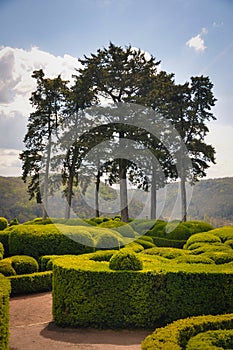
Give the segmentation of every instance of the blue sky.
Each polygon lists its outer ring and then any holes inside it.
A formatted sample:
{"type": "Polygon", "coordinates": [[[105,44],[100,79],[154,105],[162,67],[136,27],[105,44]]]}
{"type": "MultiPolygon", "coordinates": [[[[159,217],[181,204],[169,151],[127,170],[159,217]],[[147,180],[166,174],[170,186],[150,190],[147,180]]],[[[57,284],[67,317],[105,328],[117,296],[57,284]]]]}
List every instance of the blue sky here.
{"type": "Polygon", "coordinates": [[[54,76],[62,72],[64,77],[70,77],[78,63],[77,59],[94,52],[99,48],[108,46],[109,42],[123,46],[131,44],[148,52],[161,61],[162,70],[175,73],[177,83],[183,83],[193,76],[202,74],[209,76],[214,85],[214,92],[218,101],[214,110],[217,120],[209,124],[210,134],[207,140],[215,146],[217,154],[217,165],[211,166],[208,172],[208,177],[233,176],[233,158],[231,154],[233,149],[233,40],[233,1],[229,0],[91,0],[0,0],[0,158],[0,175],[20,175],[21,171],[18,155],[23,146],[22,140],[26,131],[26,122],[31,109],[27,101],[34,86],[30,78],[32,71],[41,67],[50,75],[54,76]]]}

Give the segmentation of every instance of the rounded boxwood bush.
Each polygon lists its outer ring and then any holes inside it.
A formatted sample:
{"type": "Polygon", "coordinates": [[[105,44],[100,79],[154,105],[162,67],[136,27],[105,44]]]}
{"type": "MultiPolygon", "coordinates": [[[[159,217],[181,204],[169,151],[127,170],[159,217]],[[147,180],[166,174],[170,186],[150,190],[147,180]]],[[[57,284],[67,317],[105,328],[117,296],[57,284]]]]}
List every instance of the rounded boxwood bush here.
{"type": "Polygon", "coordinates": [[[100,233],[96,240],[96,248],[101,249],[106,249],[119,248],[124,245],[124,243],[122,239],[112,232],[107,232],[105,233],[100,233]]]}
{"type": "Polygon", "coordinates": [[[16,275],[16,272],[12,266],[10,261],[4,261],[5,259],[0,261],[0,274],[3,274],[5,276],[12,276],[16,275]]]}
{"type": "Polygon", "coordinates": [[[164,247],[153,247],[155,248],[148,249],[143,251],[143,254],[154,255],[158,255],[168,259],[174,259],[181,256],[185,255],[186,253],[184,250],[176,248],[164,247]]]}
{"type": "Polygon", "coordinates": [[[28,256],[21,255],[17,256],[12,256],[2,260],[11,263],[11,265],[16,272],[17,275],[28,274],[38,272],[39,268],[38,262],[32,257],[28,256]]]}
{"type": "Polygon", "coordinates": [[[120,252],[112,256],[110,260],[109,265],[110,269],[115,270],[131,270],[135,271],[142,270],[143,268],[143,264],[139,257],[134,253],[129,251],[120,251],[120,252]]]}
{"type": "Polygon", "coordinates": [[[212,243],[221,243],[221,239],[215,235],[209,232],[207,233],[198,233],[193,235],[189,238],[184,246],[184,249],[189,249],[189,245],[190,246],[195,243],[201,242],[212,243]]]}
{"type": "Polygon", "coordinates": [[[185,256],[176,257],[178,258],[174,259],[174,262],[184,264],[182,263],[191,264],[212,264],[215,262],[209,257],[208,257],[200,255],[183,255],[185,256]]]}
{"type": "Polygon", "coordinates": [[[8,222],[6,218],[2,217],[0,217],[0,231],[1,231],[8,227],[8,222]]]}
{"type": "Polygon", "coordinates": [[[225,252],[217,251],[213,251],[211,252],[207,252],[202,254],[202,256],[212,259],[215,263],[216,264],[226,264],[233,261],[233,252],[225,252]]]}
{"type": "Polygon", "coordinates": [[[233,329],[229,330],[223,329],[219,330],[212,330],[204,332],[201,332],[196,335],[190,339],[186,347],[186,350],[194,350],[201,349],[210,350],[214,350],[220,349],[218,350],[229,349],[233,349],[233,329]]]}
{"type": "Polygon", "coordinates": [[[191,234],[189,228],[184,225],[184,223],[179,223],[178,226],[176,222],[170,222],[166,228],[166,238],[174,240],[187,240],[190,236],[191,234]],[[174,226],[174,230],[173,228],[174,226]]]}
{"type": "Polygon", "coordinates": [[[112,229],[118,232],[124,237],[135,238],[135,233],[133,229],[130,225],[120,221],[119,219],[117,220],[116,219],[112,220],[104,221],[98,226],[101,227],[112,229]]]}
{"type": "Polygon", "coordinates": [[[202,253],[209,252],[217,251],[222,252],[232,252],[232,249],[224,244],[220,243],[216,244],[203,243],[202,245],[195,249],[190,250],[190,254],[195,255],[204,254],[202,253]]]}
{"type": "Polygon", "coordinates": [[[110,261],[111,257],[115,254],[116,254],[116,251],[112,250],[108,250],[106,251],[99,251],[94,254],[90,259],[90,260],[102,262],[103,261],[110,261]]]}
{"type": "Polygon", "coordinates": [[[184,222],[183,225],[187,227],[190,231],[192,235],[193,234],[203,232],[207,232],[214,229],[214,227],[210,224],[206,222],[202,221],[195,220],[191,220],[191,221],[184,222]]]}

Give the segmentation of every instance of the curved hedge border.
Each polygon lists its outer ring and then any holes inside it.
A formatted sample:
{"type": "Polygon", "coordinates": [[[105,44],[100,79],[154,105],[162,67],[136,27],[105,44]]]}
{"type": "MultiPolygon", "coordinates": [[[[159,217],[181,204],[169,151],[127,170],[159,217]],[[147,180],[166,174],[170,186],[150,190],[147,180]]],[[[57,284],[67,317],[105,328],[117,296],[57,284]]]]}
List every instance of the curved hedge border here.
{"type": "Polygon", "coordinates": [[[209,316],[211,315],[205,316],[193,317],[186,319],[181,319],[170,324],[165,327],[157,329],[143,341],[141,350],[166,350],[170,349],[175,350],[181,350],[186,349],[186,346],[189,340],[196,335],[201,332],[205,332],[210,330],[229,329],[233,329],[233,314],[225,314],[227,315],[209,316]]]}
{"type": "Polygon", "coordinates": [[[8,280],[4,276],[0,274],[0,349],[3,350],[8,350],[9,348],[9,306],[10,288],[10,284],[8,280]]]}
{"type": "Polygon", "coordinates": [[[233,329],[229,329],[231,330],[213,330],[201,333],[198,334],[190,339],[187,345],[186,349],[189,350],[195,350],[200,349],[211,350],[216,349],[214,350],[220,349],[218,350],[229,349],[233,349],[233,329]]]}
{"type": "Polygon", "coordinates": [[[163,258],[154,257],[139,253],[144,269],[140,271],[114,271],[110,270],[108,261],[93,261],[94,254],[60,258],[53,262],[54,283],[53,296],[53,313],[55,322],[60,326],[127,328],[150,328],[163,325],[177,319],[204,314],[215,314],[233,312],[233,276],[232,267],[224,265],[218,266],[212,264],[208,265],[200,264],[175,264],[172,260],[170,263],[162,262],[163,258]]]}
{"type": "Polygon", "coordinates": [[[52,289],[52,271],[47,271],[45,272],[41,272],[30,274],[16,276],[12,276],[8,277],[9,280],[11,284],[11,296],[22,294],[26,294],[44,292],[53,290],[52,289]]]}

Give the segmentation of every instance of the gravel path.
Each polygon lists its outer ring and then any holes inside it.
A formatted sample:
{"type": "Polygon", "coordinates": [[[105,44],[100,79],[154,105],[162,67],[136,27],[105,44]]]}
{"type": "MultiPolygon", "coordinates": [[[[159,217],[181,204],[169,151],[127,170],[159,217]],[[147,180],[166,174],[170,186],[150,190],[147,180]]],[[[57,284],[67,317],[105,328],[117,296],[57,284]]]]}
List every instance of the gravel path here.
{"type": "Polygon", "coordinates": [[[52,297],[51,293],[42,293],[28,296],[22,296],[11,298],[10,305],[10,350],[62,350],[67,349],[90,350],[141,350],[141,341],[151,332],[145,331],[133,331],[123,330],[119,331],[107,330],[85,329],[59,328],[52,321],[52,297]]]}

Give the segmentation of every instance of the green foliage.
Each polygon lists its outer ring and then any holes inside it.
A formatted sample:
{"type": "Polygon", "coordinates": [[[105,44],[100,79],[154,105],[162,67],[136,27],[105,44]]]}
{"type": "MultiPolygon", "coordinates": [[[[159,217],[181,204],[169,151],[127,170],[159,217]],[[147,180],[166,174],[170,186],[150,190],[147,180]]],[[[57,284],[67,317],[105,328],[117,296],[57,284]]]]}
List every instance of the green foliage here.
{"type": "Polygon", "coordinates": [[[202,221],[194,220],[190,221],[188,221],[183,223],[183,225],[187,227],[192,234],[203,232],[207,232],[214,229],[214,227],[210,224],[206,222],[202,221]]]}
{"type": "Polygon", "coordinates": [[[212,264],[215,262],[210,258],[212,257],[201,255],[184,255],[179,257],[174,260],[174,263],[180,263],[185,264],[183,263],[192,264],[212,264]]]}
{"type": "Polygon", "coordinates": [[[109,265],[110,269],[115,270],[130,270],[135,271],[142,270],[143,266],[142,262],[138,256],[134,253],[129,251],[120,251],[120,252],[112,256],[109,262],[109,265]]]}
{"type": "Polygon", "coordinates": [[[19,223],[17,218],[15,218],[11,220],[9,226],[12,226],[20,224],[19,223]]]}
{"type": "Polygon", "coordinates": [[[116,234],[118,233],[111,232],[108,232],[104,233],[100,233],[97,238],[96,241],[96,248],[99,249],[109,249],[114,248],[119,249],[121,245],[122,246],[124,245],[124,241],[116,234]]]}
{"type": "MultiPolygon", "coordinates": [[[[135,328],[148,328],[162,326],[174,320],[195,315],[224,313],[233,311],[233,282],[232,263],[222,265],[206,264],[208,258],[203,258],[202,264],[188,263],[177,263],[173,260],[162,257],[145,254],[138,255],[143,264],[143,270],[136,271],[124,270],[110,270],[110,264],[105,256],[103,261],[99,255],[96,262],[94,257],[97,253],[79,256],[63,257],[55,260],[53,265],[54,281],[54,288],[53,293],[54,299],[53,313],[55,322],[62,326],[88,327],[135,328]]],[[[127,249],[123,248],[120,252],[111,256],[112,262],[118,254],[127,253],[127,249]]]]}
{"type": "Polygon", "coordinates": [[[233,347],[233,329],[229,330],[213,330],[205,332],[202,332],[191,338],[188,343],[186,347],[187,350],[194,350],[199,349],[210,350],[214,350],[220,349],[218,350],[227,349],[232,349],[233,347]]]}
{"type": "MultiPolygon", "coordinates": [[[[205,242],[196,247],[196,244],[192,244],[190,247],[192,248],[190,253],[194,255],[202,254],[208,252],[216,251],[223,252],[223,251],[228,252],[232,252],[232,249],[228,246],[224,244],[220,243],[205,243],[205,242]],[[197,248],[194,248],[195,247],[197,248]]],[[[187,249],[190,250],[190,248],[187,249]]]]}
{"type": "Polygon", "coordinates": [[[13,276],[9,277],[12,292],[11,293],[12,296],[22,294],[26,294],[44,292],[52,290],[52,273],[51,271],[47,271],[45,272],[38,272],[36,273],[17,276],[13,276]]]}
{"type": "Polygon", "coordinates": [[[2,231],[0,231],[0,242],[3,244],[4,248],[4,257],[8,257],[9,255],[9,237],[11,230],[15,227],[10,227],[2,231]]]}
{"type": "Polygon", "coordinates": [[[203,253],[202,256],[210,259],[214,261],[216,265],[221,264],[225,264],[230,262],[233,261],[233,252],[232,250],[228,252],[218,251],[214,251],[203,253]]]}
{"type": "Polygon", "coordinates": [[[168,259],[174,259],[181,256],[185,255],[185,251],[184,251],[180,249],[167,247],[155,247],[153,248],[144,250],[143,253],[143,254],[154,255],[158,255],[168,259]]]}
{"type": "Polygon", "coordinates": [[[131,242],[125,245],[121,250],[121,251],[123,250],[132,251],[136,253],[138,253],[144,250],[144,247],[140,244],[134,241],[132,242],[131,242]]]}
{"type": "Polygon", "coordinates": [[[35,273],[33,272],[38,272],[39,268],[38,262],[33,258],[34,257],[19,255],[21,256],[12,256],[2,260],[4,261],[2,262],[9,262],[15,271],[17,275],[35,273]]]}
{"type": "Polygon", "coordinates": [[[123,222],[117,218],[113,220],[108,219],[108,221],[103,221],[103,222],[99,224],[99,227],[111,228],[122,235],[124,237],[136,238],[135,237],[135,233],[133,229],[130,225],[123,222]]]}
{"type": "Polygon", "coordinates": [[[10,292],[10,285],[9,281],[5,277],[0,274],[0,349],[3,350],[9,350],[9,320],[10,316],[9,314],[9,310],[10,304],[9,306],[10,292]]]}
{"type": "Polygon", "coordinates": [[[109,250],[105,251],[99,251],[94,254],[90,259],[90,260],[97,261],[110,261],[110,260],[115,253],[116,255],[116,251],[112,250],[109,250]]]}
{"type": "Polygon", "coordinates": [[[4,255],[4,247],[2,243],[0,241],[0,260],[2,260],[4,255]]]}
{"type": "Polygon", "coordinates": [[[192,234],[190,230],[184,223],[179,223],[177,226],[177,222],[171,222],[169,223],[168,223],[165,229],[165,238],[173,240],[187,240],[190,236],[192,234]]]}
{"type": "MultiPolygon", "coordinates": [[[[159,328],[157,329],[143,341],[142,346],[142,350],[151,350],[155,349],[162,350],[179,350],[188,349],[187,345],[190,339],[198,334],[211,330],[226,329],[233,329],[233,314],[224,314],[226,315],[210,316],[203,316],[193,317],[186,319],[181,319],[170,324],[165,327],[159,328]]],[[[206,347],[201,347],[197,346],[194,350],[201,349],[209,349],[206,347]]]]}
{"type": "Polygon", "coordinates": [[[8,222],[6,218],[2,217],[0,217],[0,231],[1,231],[7,228],[8,226],[8,222]]]}
{"type": "Polygon", "coordinates": [[[220,238],[222,242],[227,242],[225,241],[232,240],[233,238],[233,226],[223,226],[225,227],[218,228],[211,231],[211,233],[219,237],[220,238]]]}
{"type": "Polygon", "coordinates": [[[80,254],[93,251],[94,240],[86,228],[81,226],[77,227],[67,226],[63,225],[59,228],[53,225],[47,224],[49,225],[19,225],[14,227],[10,233],[9,244],[10,255],[30,255],[38,260],[40,256],[47,255],[80,254]]]}
{"type": "MultiPolygon", "coordinates": [[[[132,228],[141,235],[143,235],[145,234],[155,226],[158,221],[152,220],[143,220],[137,219],[139,220],[134,220],[131,224],[132,228]]],[[[160,220],[159,221],[160,223],[160,220]]]]}
{"type": "Polygon", "coordinates": [[[173,240],[165,238],[159,237],[153,237],[153,241],[156,246],[161,247],[169,247],[178,248],[182,248],[186,242],[187,241],[181,240],[173,240]]]}
{"type": "Polygon", "coordinates": [[[155,247],[155,243],[154,245],[153,240],[151,237],[142,236],[140,237],[136,240],[135,239],[135,243],[138,243],[144,247],[144,249],[147,249],[155,247]],[[148,240],[147,238],[151,239],[153,241],[148,240]]]}
{"type": "Polygon", "coordinates": [[[207,233],[198,233],[193,235],[189,238],[184,246],[184,249],[189,249],[189,245],[190,246],[195,243],[203,242],[208,243],[221,243],[221,239],[214,234],[211,233],[211,231],[207,233]]]}
{"type": "Polygon", "coordinates": [[[12,266],[11,262],[9,261],[4,261],[5,259],[0,261],[0,274],[3,274],[5,276],[9,276],[16,275],[16,272],[12,266]]]}

